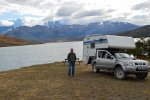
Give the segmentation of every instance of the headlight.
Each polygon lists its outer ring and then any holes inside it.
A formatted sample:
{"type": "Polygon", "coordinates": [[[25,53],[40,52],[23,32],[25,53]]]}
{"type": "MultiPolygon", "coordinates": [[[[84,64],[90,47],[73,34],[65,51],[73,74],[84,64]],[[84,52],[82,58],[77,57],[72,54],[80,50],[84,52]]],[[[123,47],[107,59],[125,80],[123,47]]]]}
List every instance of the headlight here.
{"type": "Polygon", "coordinates": [[[150,66],[150,63],[148,61],[144,64],[146,64],[146,66],[150,66]]]}
{"type": "Polygon", "coordinates": [[[148,61],[147,65],[150,66],[150,63],[148,61]]]}
{"type": "Polygon", "coordinates": [[[135,65],[131,62],[125,62],[125,66],[132,66],[135,65]]]}

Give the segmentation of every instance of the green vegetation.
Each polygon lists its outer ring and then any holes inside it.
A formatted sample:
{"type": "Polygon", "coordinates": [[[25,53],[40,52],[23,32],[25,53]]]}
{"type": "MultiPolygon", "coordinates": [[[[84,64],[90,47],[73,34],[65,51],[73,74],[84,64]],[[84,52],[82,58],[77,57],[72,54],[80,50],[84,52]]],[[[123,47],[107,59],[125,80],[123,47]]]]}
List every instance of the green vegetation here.
{"type": "Polygon", "coordinates": [[[91,66],[88,66],[88,67],[83,64],[79,65],[76,66],[76,70],[75,77],[67,77],[67,66],[62,63],[54,63],[52,64],[36,65],[34,66],[26,67],[15,70],[0,73],[0,100],[136,100],[149,100],[150,98],[150,76],[149,76],[144,80],[139,80],[134,77],[136,76],[129,76],[127,80],[119,80],[115,79],[111,73],[101,72],[99,74],[91,72],[91,66]]]}
{"type": "Polygon", "coordinates": [[[138,57],[146,58],[150,58],[150,39],[146,41],[143,39],[140,41],[136,42],[136,49],[132,50],[129,50],[130,53],[138,57]]]}

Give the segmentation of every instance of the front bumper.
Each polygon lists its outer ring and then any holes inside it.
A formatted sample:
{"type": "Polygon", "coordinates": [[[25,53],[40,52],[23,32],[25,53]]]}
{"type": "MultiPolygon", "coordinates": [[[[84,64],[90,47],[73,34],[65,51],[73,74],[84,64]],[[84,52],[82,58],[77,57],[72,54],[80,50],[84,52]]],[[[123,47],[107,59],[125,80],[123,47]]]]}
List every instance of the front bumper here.
{"type": "Polygon", "coordinates": [[[128,73],[148,73],[150,70],[150,66],[125,66],[124,71],[128,73]]]}

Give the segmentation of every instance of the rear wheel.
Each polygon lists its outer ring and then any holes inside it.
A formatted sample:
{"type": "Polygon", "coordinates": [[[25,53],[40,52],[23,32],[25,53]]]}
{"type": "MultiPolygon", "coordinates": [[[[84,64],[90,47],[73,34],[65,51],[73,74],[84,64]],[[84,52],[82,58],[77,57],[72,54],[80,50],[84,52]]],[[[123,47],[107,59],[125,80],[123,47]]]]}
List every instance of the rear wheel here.
{"type": "Polygon", "coordinates": [[[139,73],[135,74],[138,79],[142,79],[141,80],[146,78],[148,74],[149,73],[139,73]]]}
{"type": "Polygon", "coordinates": [[[121,67],[119,67],[115,69],[114,74],[115,78],[120,79],[118,80],[123,80],[127,78],[127,74],[125,73],[121,67]]]}
{"type": "Polygon", "coordinates": [[[100,72],[100,69],[98,68],[96,68],[96,63],[94,63],[93,62],[92,67],[93,72],[98,73],[100,72]]]}

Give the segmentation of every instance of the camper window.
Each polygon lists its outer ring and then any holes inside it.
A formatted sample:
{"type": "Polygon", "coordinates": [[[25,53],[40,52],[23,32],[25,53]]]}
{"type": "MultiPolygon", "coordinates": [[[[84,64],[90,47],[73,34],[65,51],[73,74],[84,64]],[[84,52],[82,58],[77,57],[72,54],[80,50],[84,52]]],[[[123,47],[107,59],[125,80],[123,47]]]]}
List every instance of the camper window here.
{"type": "Polygon", "coordinates": [[[95,42],[92,42],[91,44],[91,48],[95,48],[95,42]]]}

